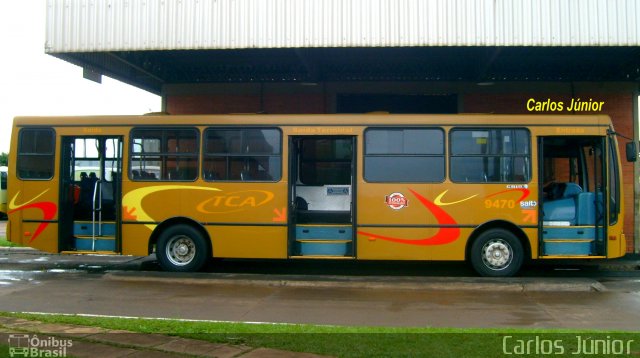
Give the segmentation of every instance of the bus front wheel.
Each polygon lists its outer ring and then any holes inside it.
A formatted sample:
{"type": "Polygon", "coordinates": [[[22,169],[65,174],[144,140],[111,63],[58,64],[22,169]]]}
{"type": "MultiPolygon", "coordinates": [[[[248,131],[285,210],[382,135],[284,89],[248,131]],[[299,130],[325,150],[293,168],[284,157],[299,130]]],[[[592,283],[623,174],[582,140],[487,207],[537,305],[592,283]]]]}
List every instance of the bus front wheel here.
{"type": "Polygon", "coordinates": [[[492,229],[483,233],[473,242],[470,259],[473,267],[481,276],[494,277],[507,277],[515,275],[521,267],[524,259],[524,251],[521,242],[512,232],[502,229],[492,229]]]}
{"type": "Polygon", "coordinates": [[[162,268],[167,271],[182,272],[194,272],[200,270],[207,261],[209,257],[208,246],[206,240],[198,230],[191,226],[182,224],[169,227],[162,232],[158,239],[156,252],[157,258],[162,268]]]}

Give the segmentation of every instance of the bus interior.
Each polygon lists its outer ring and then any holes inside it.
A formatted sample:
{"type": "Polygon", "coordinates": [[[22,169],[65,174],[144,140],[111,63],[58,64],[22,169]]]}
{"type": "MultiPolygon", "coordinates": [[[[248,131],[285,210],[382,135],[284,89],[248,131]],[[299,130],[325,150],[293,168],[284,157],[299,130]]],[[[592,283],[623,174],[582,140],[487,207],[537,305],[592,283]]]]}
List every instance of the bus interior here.
{"type": "MultiPolygon", "coordinates": [[[[604,199],[607,195],[605,182],[607,173],[605,165],[607,160],[604,156],[605,137],[579,136],[564,136],[560,137],[540,137],[541,145],[542,161],[540,178],[543,178],[542,203],[541,255],[546,256],[606,256],[606,224],[604,220],[607,207],[604,199]]],[[[615,194],[617,181],[610,177],[610,192],[612,210],[616,204],[615,194]]],[[[610,165],[614,165],[615,149],[612,145],[612,155],[609,160],[610,165]]],[[[611,210],[613,220],[617,211],[611,210]]]]}
{"type": "Polygon", "coordinates": [[[61,190],[60,231],[59,242],[61,251],[98,251],[113,252],[117,251],[117,222],[119,210],[122,158],[122,139],[118,137],[64,137],[62,142],[64,154],[62,164],[61,190]]]}
{"type": "Polygon", "coordinates": [[[354,258],[354,191],[355,137],[332,137],[300,136],[291,138],[290,145],[291,157],[290,162],[291,204],[290,249],[290,257],[315,257],[354,258]]]}

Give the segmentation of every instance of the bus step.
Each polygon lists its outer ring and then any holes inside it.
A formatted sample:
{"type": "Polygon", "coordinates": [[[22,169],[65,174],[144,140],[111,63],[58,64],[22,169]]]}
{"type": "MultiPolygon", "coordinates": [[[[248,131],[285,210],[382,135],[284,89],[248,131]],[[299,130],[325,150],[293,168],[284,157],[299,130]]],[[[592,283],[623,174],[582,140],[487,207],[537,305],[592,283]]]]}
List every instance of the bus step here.
{"type": "Polygon", "coordinates": [[[354,260],[355,258],[356,257],[348,256],[343,256],[323,255],[306,255],[302,256],[296,255],[298,256],[291,256],[288,258],[293,259],[321,259],[342,260],[354,260]]]}
{"type": "Polygon", "coordinates": [[[305,240],[352,240],[353,236],[351,225],[298,225],[296,228],[296,239],[305,240]]]}
{"type": "Polygon", "coordinates": [[[554,240],[543,240],[543,251],[545,255],[558,255],[560,256],[565,255],[572,256],[591,255],[595,253],[594,239],[556,239],[554,240]]]}
{"type": "MultiPolygon", "coordinates": [[[[78,221],[74,223],[74,235],[78,236],[79,235],[92,235],[93,226],[91,221],[78,221]]],[[[104,222],[101,224],[102,228],[102,235],[115,235],[116,230],[116,226],[115,222],[104,222]]],[[[96,233],[99,233],[99,228],[97,223],[95,226],[96,233]]]]}
{"type": "Polygon", "coordinates": [[[335,244],[346,243],[350,243],[353,241],[351,240],[338,240],[318,239],[307,239],[299,240],[301,239],[297,240],[296,241],[296,242],[301,243],[308,243],[329,244],[335,244]]]}
{"type": "Polygon", "coordinates": [[[322,241],[312,240],[296,241],[296,252],[303,257],[309,255],[314,256],[318,255],[323,256],[347,256],[351,251],[352,242],[349,240],[336,241],[328,240],[322,241]]]}
{"type": "Polygon", "coordinates": [[[116,241],[114,236],[107,237],[109,236],[96,237],[95,242],[95,247],[94,245],[92,237],[88,237],[75,237],[75,246],[76,250],[83,251],[89,251],[93,250],[100,251],[115,251],[116,247],[116,241]]]}
{"type": "Polygon", "coordinates": [[[114,251],[101,251],[81,250],[77,250],[75,251],[62,251],[59,253],[64,254],[69,254],[88,255],[119,255],[119,253],[114,251]]]}
{"type": "Polygon", "coordinates": [[[608,256],[594,255],[545,255],[539,257],[542,259],[591,259],[589,260],[596,259],[606,259],[607,257],[608,256]]]}

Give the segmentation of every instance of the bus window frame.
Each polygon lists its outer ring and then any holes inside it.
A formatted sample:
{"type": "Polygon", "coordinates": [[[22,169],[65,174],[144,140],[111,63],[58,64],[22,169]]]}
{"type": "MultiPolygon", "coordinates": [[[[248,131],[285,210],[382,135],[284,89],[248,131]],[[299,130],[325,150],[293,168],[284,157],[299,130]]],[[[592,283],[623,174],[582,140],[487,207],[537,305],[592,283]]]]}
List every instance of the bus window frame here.
{"type": "Polygon", "coordinates": [[[16,177],[23,181],[52,181],[56,174],[56,157],[57,135],[56,130],[52,127],[42,127],[36,126],[32,127],[30,126],[28,127],[22,127],[18,134],[18,145],[16,157],[16,177]],[[42,130],[49,131],[52,136],[52,152],[43,154],[41,153],[27,153],[25,154],[21,153],[21,148],[23,140],[23,135],[25,131],[29,131],[32,130],[42,130]],[[50,156],[52,162],[51,171],[51,175],[47,178],[26,178],[21,176],[20,164],[23,160],[19,159],[24,155],[31,156],[50,156]]]}
{"type": "Polygon", "coordinates": [[[135,182],[162,183],[181,182],[186,183],[190,183],[198,181],[200,177],[201,151],[201,137],[202,133],[199,127],[195,126],[137,126],[131,128],[129,132],[129,151],[127,161],[129,167],[127,171],[127,175],[130,181],[135,182]],[[196,163],[196,167],[195,178],[191,179],[175,180],[162,178],[162,164],[160,170],[160,177],[155,179],[145,178],[134,178],[132,174],[134,169],[132,164],[134,156],[138,155],[141,159],[145,156],[152,157],[158,157],[161,164],[163,157],[181,157],[190,158],[195,155],[196,163]],[[196,147],[194,152],[180,153],[163,152],[163,145],[164,133],[160,140],[160,151],[151,155],[147,155],[143,152],[138,153],[134,152],[134,141],[136,138],[134,134],[137,130],[148,131],[156,131],[185,130],[191,130],[195,132],[196,147]]]}
{"type": "Polygon", "coordinates": [[[452,126],[448,132],[448,150],[447,154],[448,160],[448,177],[451,182],[457,184],[527,184],[531,182],[533,178],[532,166],[533,150],[532,136],[529,128],[525,127],[521,127],[505,126],[506,127],[494,126],[481,127],[475,126],[470,127],[462,126],[452,126]],[[452,147],[453,143],[452,137],[452,133],[458,130],[465,131],[470,131],[513,130],[522,130],[526,132],[528,136],[529,150],[528,154],[513,154],[509,155],[499,154],[481,154],[471,155],[469,154],[453,155],[452,147]],[[463,181],[455,180],[451,174],[453,173],[452,166],[452,159],[459,156],[462,157],[491,157],[510,158],[521,157],[528,158],[528,177],[526,180],[518,181],[463,181]]]}
{"type": "Polygon", "coordinates": [[[363,146],[362,163],[363,168],[362,177],[365,183],[378,184],[387,184],[391,183],[406,184],[441,184],[446,182],[448,176],[447,159],[447,132],[443,127],[439,126],[370,126],[364,129],[363,133],[362,148],[363,146]],[[393,130],[405,130],[410,129],[418,130],[423,129],[440,131],[442,134],[442,138],[443,142],[441,155],[427,154],[402,155],[392,154],[374,154],[373,156],[424,157],[442,157],[443,161],[443,171],[442,180],[438,181],[391,181],[387,180],[383,181],[374,181],[366,179],[366,160],[368,155],[367,152],[367,132],[374,130],[384,130],[382,129],[393,130]]]}
{"type": "MultiPolygon", "coordinates": [[[[284,148],[284,135],[281,127],[273,126],[208,126],[202,132],[202,145],[201,149],[202,153],[200,162],[201,166],[200,174],[205,182],[218,183],[280,183],[283,179],[283,162],[284,156],[283,152],[284,148]],[[279,141],[278,154],[275,155],[271,154],[258,155],[256,157],[263,157],[267,158],[272,157],[279,157],[279,171],[277,179],[269,180],[259,180],[251,179],[247,180],[235,179],[208,179],[204,172],[205,160],[212,157],[220,157],[222,153],[207,153],[207,131],[224,130],[230,131],[235,130],[257,130],[276,130],[279,135],[279,141]]],[[[234,156],[241,157],[255,157],[256,155],[229,155],[228,154],[224,157],[230,157],[234,156]]]]}

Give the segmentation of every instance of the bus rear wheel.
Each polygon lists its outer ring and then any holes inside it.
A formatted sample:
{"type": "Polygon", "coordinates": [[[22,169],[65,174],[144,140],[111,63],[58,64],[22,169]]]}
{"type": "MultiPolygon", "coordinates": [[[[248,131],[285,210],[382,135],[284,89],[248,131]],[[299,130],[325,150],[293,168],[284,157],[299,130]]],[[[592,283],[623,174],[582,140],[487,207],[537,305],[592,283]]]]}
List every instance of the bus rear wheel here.
{"type": "Polygon", "coordinates": [[[206,239],[202,235],[196,228],[188,225],[181,224],[172,226],[164,230],[160,235],[158,239],[156,252],[157,258],[162,268],[167,271],[182,272],[194,272],[200,270],[205,264],[210,256],[206,239]]]}
{"type": "Polygon", "coordinates": [[[470,258],[472,266],[481,276],[492,277],[507,277],[515,275],[520,269],[522,265],[524,257],[524,251],[521,242],[512,232],[502,229],[491,229],[481,234],[474,242],[471,248],[470,258]]]}

